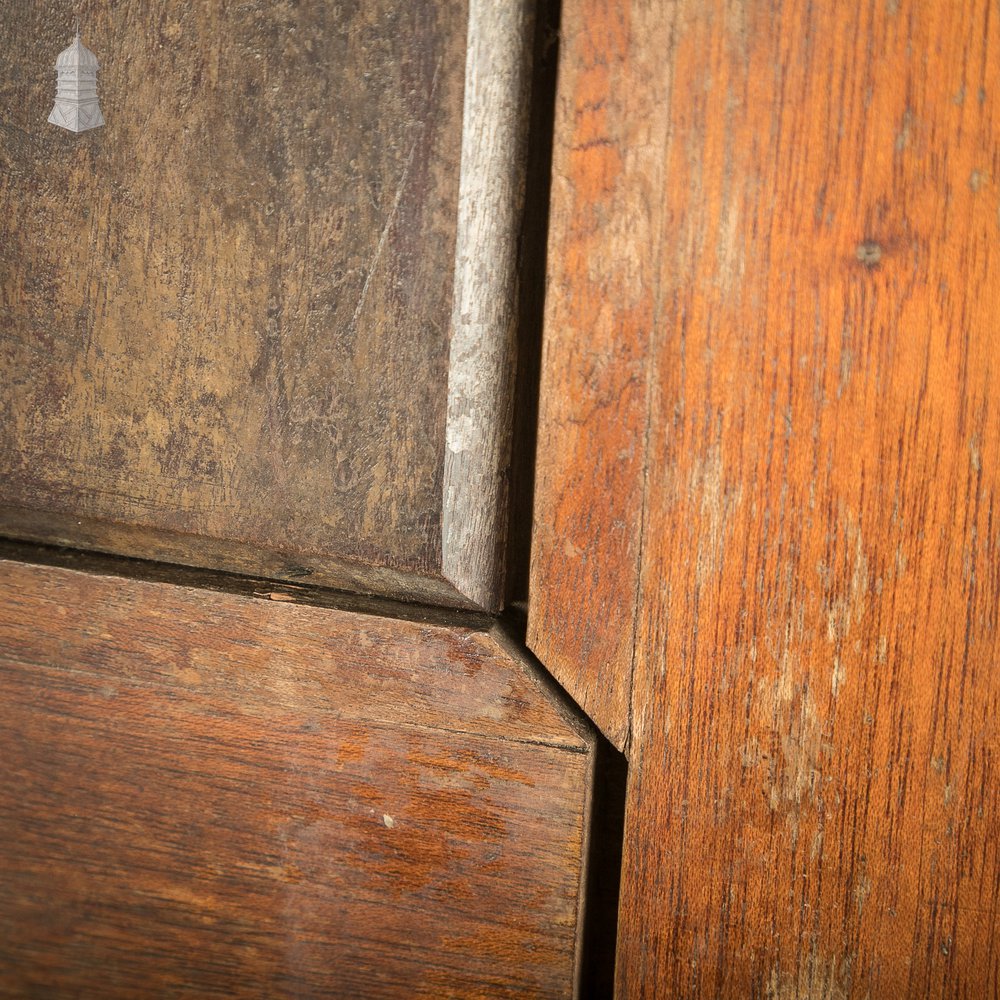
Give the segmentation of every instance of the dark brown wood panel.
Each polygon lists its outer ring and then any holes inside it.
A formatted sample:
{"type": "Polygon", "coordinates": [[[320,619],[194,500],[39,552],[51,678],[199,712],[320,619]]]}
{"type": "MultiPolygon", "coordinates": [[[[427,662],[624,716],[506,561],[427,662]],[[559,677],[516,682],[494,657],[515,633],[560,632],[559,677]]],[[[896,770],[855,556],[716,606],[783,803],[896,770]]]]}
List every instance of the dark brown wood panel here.
{"type": "Polygon", "coordinates": [[[629,777],[618,962],[620,996],[805,998],[996,997],[1000,988],[1000,808],[996,794],[1000,640],[1000,343],[995,316],[1000,295],[1000,19],[992,2],[816,4],[805,0],[604,4],[595,0],[566,0],[561,101],[607,118],[589,155],[564,156],[555,179],[553,213],[568,233],[606,205],[609,187],[595,182],[598,154],[607,161],[616,205],[635,198],[635,240],[620,239],[621,220],[609,224],[607,250],[598,237],[549,245],[556,285],[547,328],[546,383],[568,403],[543,405],[541,440],[585,432],[597,441],[565,457],[542,454],[534,578],[564,593],[532,592],[533,647],[583,650],[567,688],[621,721],[621,709],[605,693],[624,683],[631,656],[606,653],[635,633],[629,777]],[[621,424],[583,419],[605,404],[608,384],[627,384],[635,368],[628,335],[618,360],[604,346],[607,326],[629,328],[635,271],[656,276],[650,332],[647,457],[634,469],[622,455],[623,492],[607,495],[606,448],[620,448],[621,424]],[[606,520],[637,487],[633,476],[645,479],[638,595],[620,591],[624,563],[603,542],[606,520]],[[593,529],[595,566],[587,575],[573,569],[579,542],[565,511],[593,529]],[[601,293],[609,318],[560,326],[551,319],[601,293]],[[628,146],[623,136],[658,133],[663,140],[628,146]],[[597,616],[582,636],[574,631],[589,607],[597,616]],[[601,617],[610,599],[633,613],[601,617]],[[576,364],[593,346],[594,366],[576,364]]]}
{"type": "Polygon", "coordinates": [[[497,249],[512,245],[518,210],[522,101],[501,102],[505,87],[526,88],[530,30],[524,4],[513,4],[502,36],[492,19],[481,30],[493,43],[494,63],[470,77],[485,95],[471,110],[466,101],[467,0],[423,2],[205,4],[192,1],[50,3],[0,2],[0,102],[7,110],[0,125],[0,440],[0,528],[23,537],[291,578],[305,574],[334,586],[453,604],[499,606],[509,439],[509,308],[514,274],[497,249]],[[98,85],[106,126],[77,136],[46,122],[55,92],[55,56],[70,42],[75,18],[101,63],[98,85]],[[497,454],[474,465],[475,485],[444,487],[450,380],[469,369],[497,396],[491,408],[467,385],[461,393],[463,429],[489,438],[497,454]],[[490,261],[489,316],[477,318],[478,341],[453,364],[454,291],[475,299],[477,287],[457,253],[490,261]],[[476,186],[489,231],[467,233],[459,194],[476,186]],[[506,211],[493,210],[491,198],[502,176],[506,211]],[[483,133],[474,144],[462,116],[483,133]]]}
{"type": "Polygon", "coordinates": [[[0,774],[0,992],[13,995],[132,996],[572,996],[594,748],[586,729],[498,633],[397,620],[4,561],[0,565],[0,736],[4,766],[0,774]]]}

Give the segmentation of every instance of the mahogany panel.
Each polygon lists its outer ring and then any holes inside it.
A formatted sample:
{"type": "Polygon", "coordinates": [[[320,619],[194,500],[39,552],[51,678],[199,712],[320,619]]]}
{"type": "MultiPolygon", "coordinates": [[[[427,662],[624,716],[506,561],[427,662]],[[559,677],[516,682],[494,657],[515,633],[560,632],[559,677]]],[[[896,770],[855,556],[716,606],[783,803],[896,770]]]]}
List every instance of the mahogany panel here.
{"type": "MultiPolygon", "coordinates": [[[[1000,336],[1000,213],[1000,21],[990,0],[830,4],[793,0],[627,2],[626,40],[573,27],[608,23],[608,8],[597,0],[567,0],[562,100],[583,104],[585,74],[605,58],[624,67],[616,78],[591,76],[589,104],[663,121],[662,139],[622,161],[617,123],[603,155],[616,162],[616,189],[655,193],[631,243],[593,238],[584,264],[573,241],[550,253],[557,299],[546,328],[548,377],[580,415],[601,406],[611,374],[570,361],[603,345],[601,327],[553,323],[564,303],[588,302],[605,274],[632,261],[655,278],[648,399],[645,461],[630,469],[624,492],[643,489],[639,589],[613,598],[634,615],[597,617],[585,635],[611,629],[603,648],[634,641],[630,760],[617,977],[620,996],[820,998],[997,996],[1000,991],[1000,805],[996,796],[1000,681],[1000,336]]],[[[536,511],[537,558],[564,564],[535,573],[563,593],[532,592],[533,648],[574,648],[578,619],[622,586],[621,564],[596,544],[594,573],[575,576],[566,508],[599,525],[621,501],[608,493],[601,448],[618,446],[620,423],[592,423],[594,459],[542,457],[554,477],[536,511]]],[[[586,222],[605,202],[602,187],[585,194],[586,169],[567,159],[554,186],[553,214],[586,222]]],[[[581,702],[622,681],[629,654],[584,657],[567,687],[581,702]]],[[[628,282],[621,276],[606,288],[607,311],[632,300],[628,282]]],[[[563,433],[550,400],[540,438],[563,433]]],[[[606,363],[628,376],[634,360],[606,363]]]]}
{"type": "Polygon", "coordinates": [[[0,837],[4,874],[0,882],[0,992],[19,995],[128,996],[571,996],[578,970],[584,848],[588,837],[594,742],[585,728],[500,635],[6,561],[0,563],[0,724],[4,764],[0,777],[0,837]]]}

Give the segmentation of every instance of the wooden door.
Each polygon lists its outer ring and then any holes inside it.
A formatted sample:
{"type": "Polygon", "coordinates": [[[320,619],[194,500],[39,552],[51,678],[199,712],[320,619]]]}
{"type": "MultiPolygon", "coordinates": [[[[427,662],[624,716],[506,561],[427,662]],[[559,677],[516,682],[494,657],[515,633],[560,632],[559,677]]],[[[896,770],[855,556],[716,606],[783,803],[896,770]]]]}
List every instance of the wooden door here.
{"type": "MultiPolygon", "coordinates": [[[[503,603],[518,235],[529,57],[530,3],[115,5],[93,1],[82,13],[101,58],[106,128],[74,137],[44,125],[66,5],[3,6],[6,122],[1,126],[2,526],[10,537],[157,560],[140,564],[14,545],[3,565],[5,783],[7,990],[128,994],[149,973],[167,992],[368,995],[565,995],[604,988],[594,958],[613,937],[594,910],[614,900],[614,799],[606,746],[490,613],[503,603]],[[253,576],[167,570],[168,561],[253,576]]],[[[616,976],[619,997],[984,997],[998,994],[996,733],[999,482],[997,15],[991,3],[811,3],[563,0],[527,642],[629,764],[616,976]]],[[[527,256],[520,278],[539,281],[544,255],[527,256]]],[[[546,217],[536,204],[519,233],[537,232],[546,217]]],[[[533,54],[555,51],[555,35],[539,33],[533,54]]]]}

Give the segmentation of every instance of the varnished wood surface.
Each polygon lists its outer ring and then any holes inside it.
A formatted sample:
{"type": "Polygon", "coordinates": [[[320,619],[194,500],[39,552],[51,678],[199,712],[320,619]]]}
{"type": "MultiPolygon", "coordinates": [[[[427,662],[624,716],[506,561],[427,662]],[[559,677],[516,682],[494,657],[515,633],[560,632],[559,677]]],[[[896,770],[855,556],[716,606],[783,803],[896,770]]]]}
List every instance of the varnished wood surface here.
{"type": "Polygon", "coordinates": [[[1000,342],[996,318],[1000,289],[1000,22],[995,4],[747,2],[564,3],[553,227],[548,315],[540,460],[531,615],[532,645],[609,733],[631,741],[617,980],[620,997],[740,998],[996,997],[1000,988],[1000,812],[996,792],[1000,578],[1000,342]]]}
{"type": "MultiPolygon", "coordinates": [[[[464,102],[469,4],[462,0],[396,4],[252,3],[216,6],[187,2],[9,2],[0,3],[0,102],[6,109],[0,129],[0,423],[0,527],[37,541],[96,546],[120,553],[292,578],[305,570],[323,584],[433,602],[498,608],[501,603],[510,409],[512,266],[508,266],[520,209],[524,101],[464,102]],[[48,124],[56,54],[69,43],[76,18],[100,61],[99,94],[107,125],[77,136],[48,124]],[[446,439],[453,440],[460,426],[497,449],[459,501],[445,487],[446,439]],[[462,239],[465,257],[492,263],[476,272],[455,265],[463,149],[474,151],[464,183],[506,208],[462,239]],[[478,278],[491,277],[486,299],[499,316],[479,317],[478,340],[450,365],[454,289],[475,299],[478,278]],[[463,365],[479,374],[468,412],[447,416],[449,384],[463,365]]],[[[485,90],[513,75],[513,92],[522,91],[530,58],[530,21],[522,11],[477,78],[485,90]]]]}
{"type": "Polygon", "coordinates": [[[0,991],[7,995],[86,996],[570,996],[573,990],[593,754],[592,738],[501,635],[470,628],[438,626],[6,561],[0,564],[0,726],[4,764],[0,776],[0,837],[4,874],[0,882],[0,991]]]}

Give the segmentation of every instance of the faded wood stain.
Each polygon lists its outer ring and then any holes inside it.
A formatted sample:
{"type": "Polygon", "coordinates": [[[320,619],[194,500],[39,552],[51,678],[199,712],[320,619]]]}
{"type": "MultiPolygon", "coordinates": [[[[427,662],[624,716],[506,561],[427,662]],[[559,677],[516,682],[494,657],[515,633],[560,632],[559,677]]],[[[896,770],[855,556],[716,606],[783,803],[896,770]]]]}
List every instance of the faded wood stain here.
{"type": "MultiPolygon", "coordinates": [[[[512,359],[509,322],[486,324],[473,345],[459,344],[460,362],[479,372],[478,392],[496,397],[493,406],[475,405],[466,422],[498,450],[478,473],[454,513],[444,483],[453,287],[507,315],[514,300],[513,263],[498,264],[501,250],[511,256],[520,208],[524,99],[484,102],[463,130],[469,4],[464,0],[427,4],[251,3],[231,6],[158,2],[86,5],[84,33],[101,60],[101,96],[108,124],[95,132],[73,137],[45,123],[55,81],[51,66],[76,13],[66,4],[0,4],[4,73],[0,98],[11,110],[0,130],[0,375],[8,389],[0,399],[0,522],[7,534],[285,578],[297,564],[338,587],[453,604],[501,605],[512,359]],[[458,249],[471,258],[496,258],[496,272],[480,268],[455,284],[462,144],[475,150],[464,184],[504,204],[487,236],[475,227],[458,249]]],[[[513,94],[524,96],[530,52],[530,19],[522,10],[478,78],[486,88],[513,76],[513,94]]]]}

